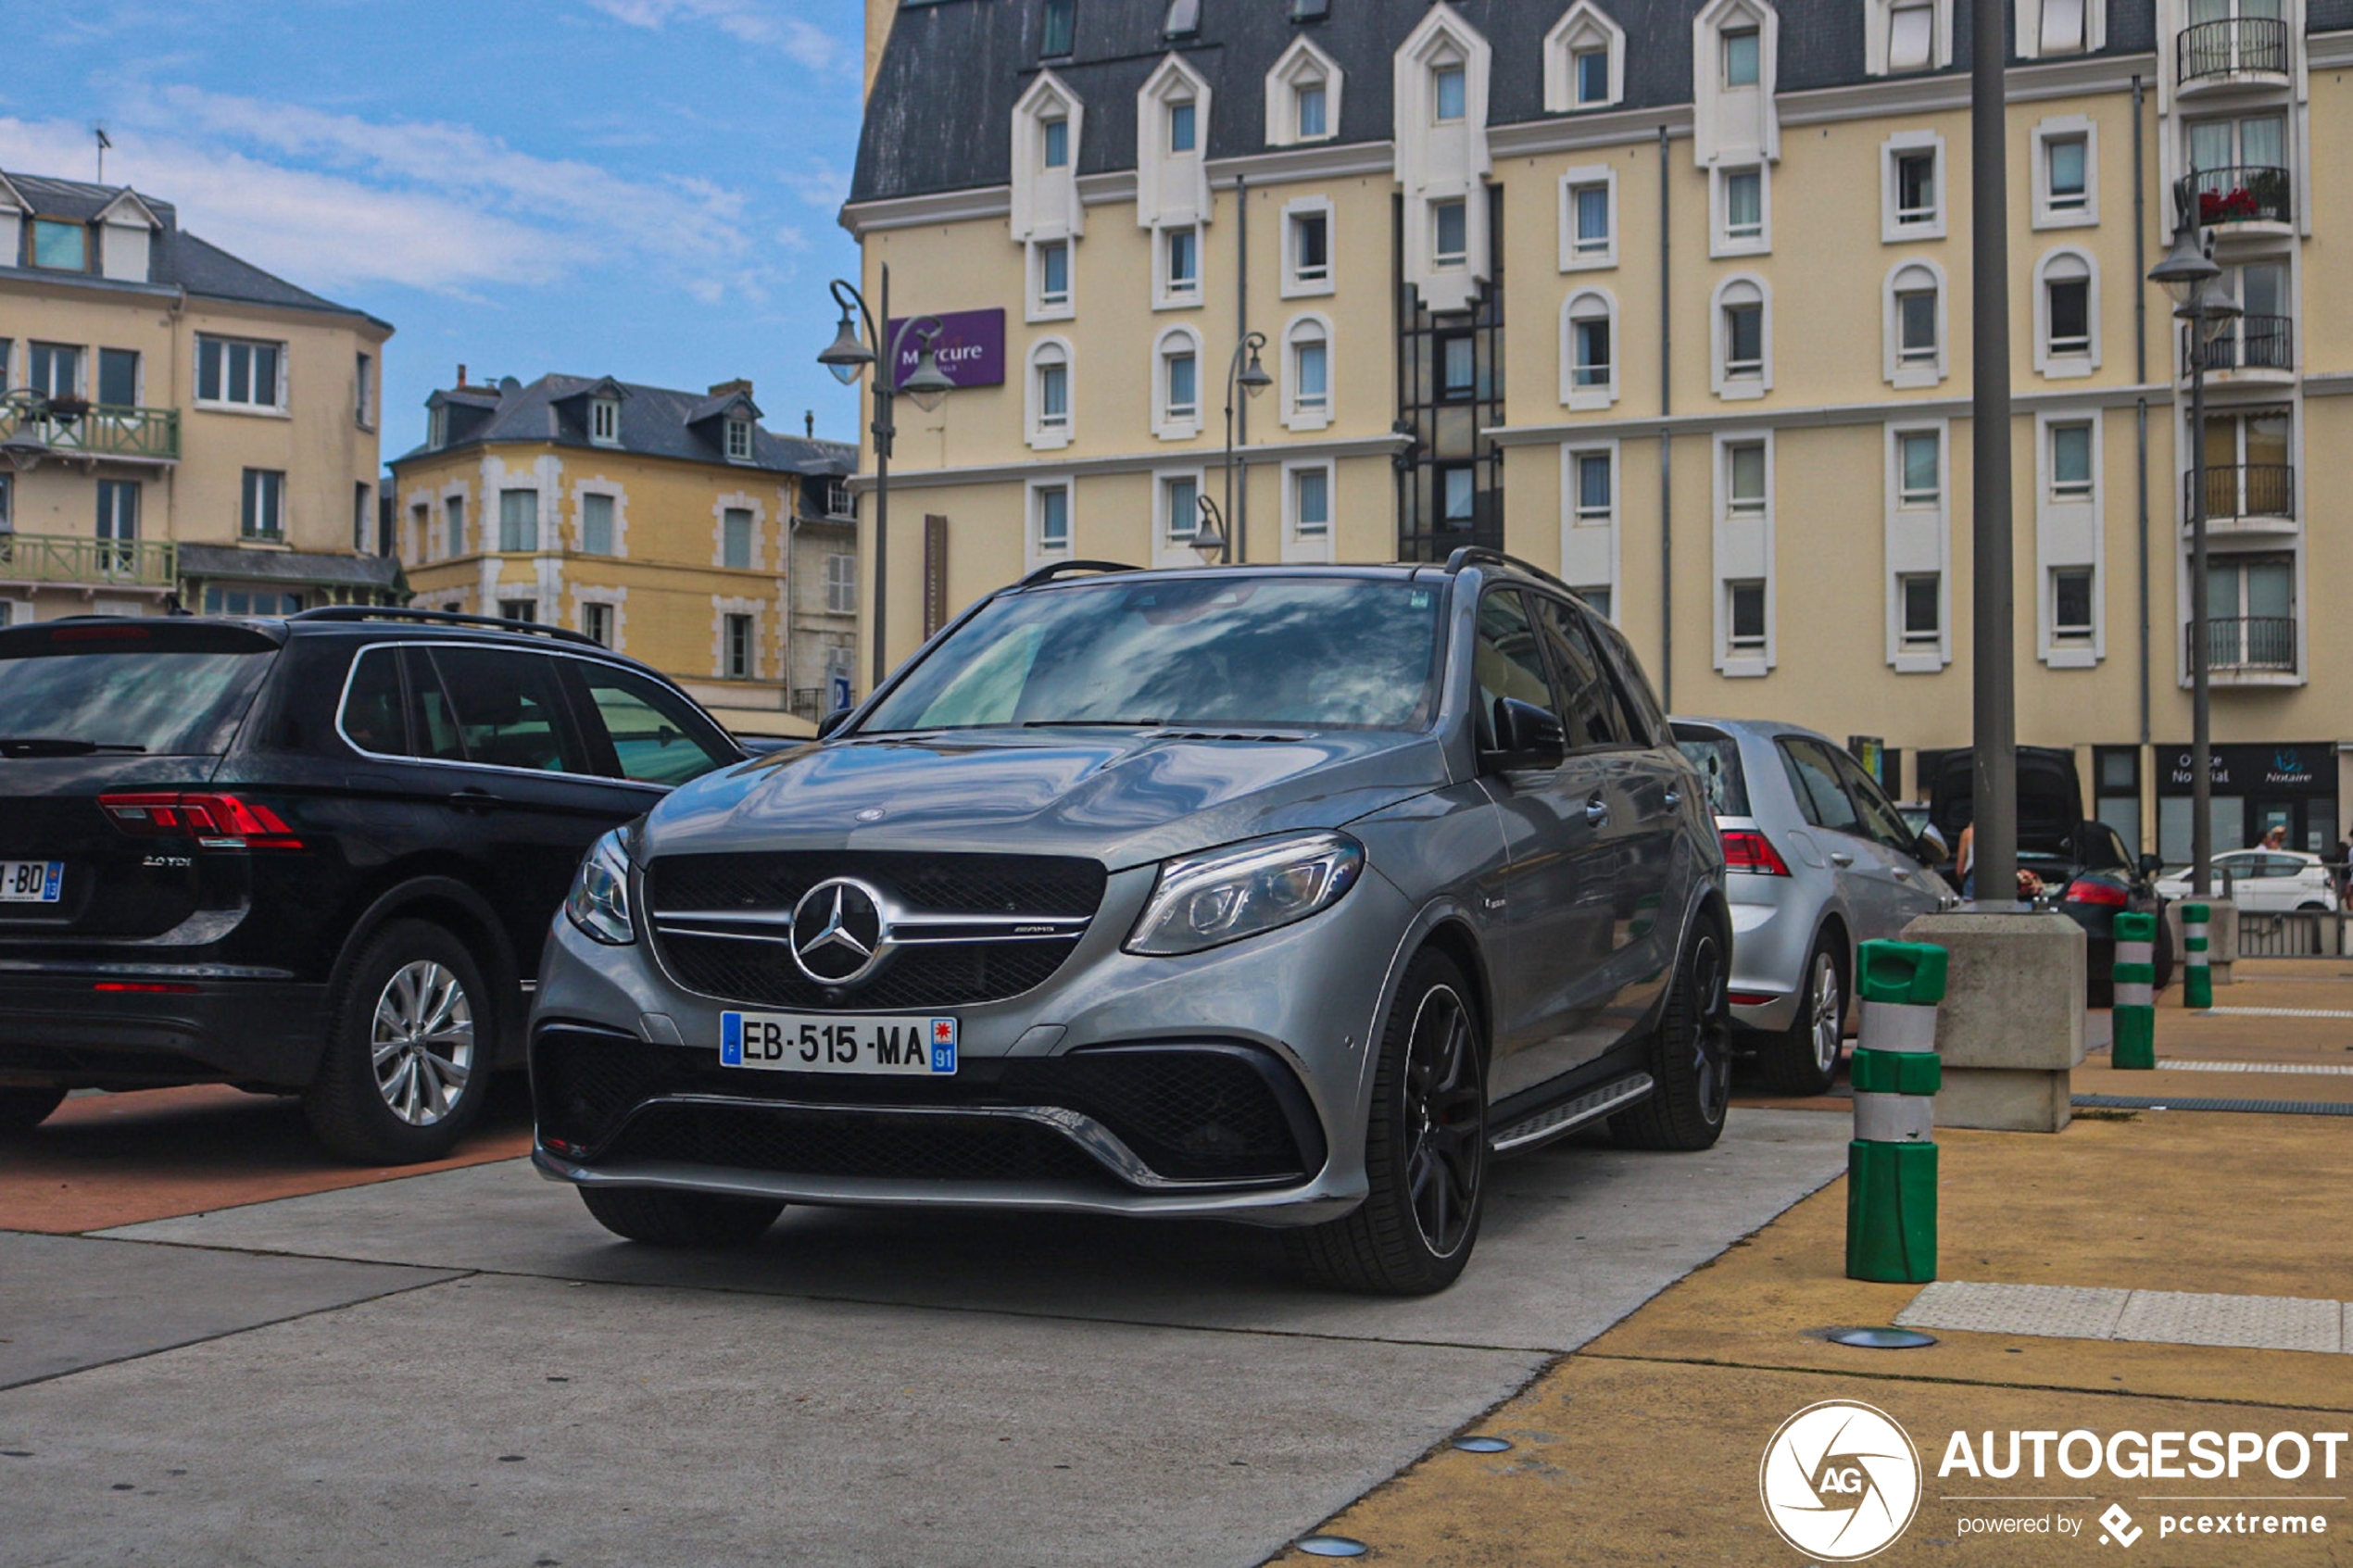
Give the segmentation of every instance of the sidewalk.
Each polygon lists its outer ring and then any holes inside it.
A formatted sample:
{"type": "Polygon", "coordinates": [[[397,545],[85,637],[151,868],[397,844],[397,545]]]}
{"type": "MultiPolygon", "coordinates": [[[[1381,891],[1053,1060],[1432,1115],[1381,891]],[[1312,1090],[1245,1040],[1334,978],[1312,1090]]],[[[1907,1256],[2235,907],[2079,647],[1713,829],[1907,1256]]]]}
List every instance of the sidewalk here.
{"type": "MultiPolygon", "coordinates": [[[[1937,1475],[1951,1433],[2020,1432],[2353,1431],[2353,1354],[1934,1329],[1940,1343],[1925,1349],[1878,1352],[1828,1343],[1823,1328],[1894,1323],[1922,1287],[1857,1283],[1843,1278],[1844,1181],[1796,1206],[1554,1367],[1469,1431],[1509,1438],[1513,1451],[1487,1456],[1442,1448],[1327,1524],[1328,1531],[1369,1542],[1378,1559],[1438,1566],[1671,1562],[1787,1565],[1806,1561],[1773,1534],[1758,1498],[1758,1466],[1775,1429],[1798,1410],[1825,1399],[1868,1401],[1904,1426],[1921,1453],[1921,1504],[1909,1528],[1873,1562],[2011,1564],[2077,1562],[2103,1548],[2098,1514],[2118,1503],[2145,1529],[2129,1561],[2195,1564],[2353,1563],[2353,1443],[2340,1449],[2336,1478],[2276,1479],[2259,1463],[2235,1483],[2027,1476],[2007,1481],[1937,1475]],[[2329,1520],[2322,1537],[2222,1541],[2158,1536],[2165,1510],[2277,1510],[2287,1499],[2329,1520]],[[1963,1515],[2073,1518],[2079,1534],[1962,1535],[1963,1515]]],[[[2353,1301],[2353,1259],[2344,1195],[2353,1188],[2353,1126],[2336,1115],[2093,1110],[2057,1136],[1941,1131],[1940,1281],[2192,1293],[2337,1302],[2353,1301]]],[[[2183,1014],[2175,994],[2158,1021],[2159,1059],[2353,1065],[2353,1019],[2183,1014]]],[[[2353,1079],[2270,1073],[2116,1072],[2101,1063],[2078,1071],[2076,1093],[2344,1100],[2353,1079]]],[[[2221,1005],[2353,1013],[2353,963],[2241,967],[2242,983],[2217,993],[2221,1005]]]]}

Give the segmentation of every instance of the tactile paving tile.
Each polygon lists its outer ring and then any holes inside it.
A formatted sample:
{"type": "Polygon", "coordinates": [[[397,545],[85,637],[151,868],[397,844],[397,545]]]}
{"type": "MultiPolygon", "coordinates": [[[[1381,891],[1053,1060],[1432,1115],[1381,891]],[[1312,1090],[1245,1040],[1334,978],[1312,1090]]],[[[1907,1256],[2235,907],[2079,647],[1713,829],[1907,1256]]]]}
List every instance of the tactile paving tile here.
{"type": "Polygon", "coordinates": [[[2214,1073],[2321,1075],[2353,1075],[2353,1065],[2302,1063],[2258,1063],[2159,1058],[2157,1063],[2158,1069],[2214,1073]]]}
{"type": "Polygon", "coordinates": [[[2037,1336],[2104,1339],[2113,1336],[2131,1293],[2122,1289],[1941,1281],[1930,1285],[1894,1319],[1898,1326],[2037,1336]]]}
{"type": "Polygon", "coordinates": [[[2118,1339],[2173,1344],[2328,1352],[2343,1350],[2345,1304],[2334,1301],[2275,1297],[2146,1291],[2134,1291],[2113,1335],[2118,1339]]]}

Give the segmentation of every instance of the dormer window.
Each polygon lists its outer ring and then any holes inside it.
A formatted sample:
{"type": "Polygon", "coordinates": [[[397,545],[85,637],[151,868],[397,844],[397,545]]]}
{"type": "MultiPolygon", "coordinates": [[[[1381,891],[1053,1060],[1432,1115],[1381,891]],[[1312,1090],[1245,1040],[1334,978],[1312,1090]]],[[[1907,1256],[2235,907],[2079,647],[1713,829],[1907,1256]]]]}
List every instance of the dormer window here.
{"type": "Polygon", "coordinates": [[[1931,4],[1895,6],[1889,14],[1889,69],[1892,73],[1928,69],[1932,62],[1934,11],[1931,4]]]}
{"type": "Polygon", "coordinates": [[[1041,32],[1040,56],[1046,59],[1070,56],[1074,45],[1075,0],[1046,0],[1041,32]]]}
{"type": "Polygon", "coordinates": [[[36,218],[31,224],[31,263],[36,268],[78,271],[88,270],[88,230],[82,223],[36,218]]]}
{"type": "Polygon", "coordinates": [[[1609,52],[1605,46],[1575,51],[1572,56],[1575,99],[1579,107],[1605,104],[1609,99],[1609,52]]]}
{"type": "Polygon", "coordinates": [[[1069,165],[1069,123],[1065,118],[1054,118],[1042,122],[1042,165],[1048,169],[1060,169],[1069,165]]]}
{"type": "Polygon", "coordinates": [[[1544,42],[1545,108],[1549,113],[1565,113],[1609,107],[1619,102],[1623,94],[1623,30],[1592,0],[1577,0],[1547,33],[1544,42]]]}
{"type": "Polygon", "coordinates": [[[1433,117],[1438,123],[1459,122],[1465,119],[1466,111],[1466,78],[1465,69],[1459,61],[1437,65],[1432,74],[1433,117]]]}
{"type": "Polygon", "coordinates": [[[434,407],[429,412],[428,446],[438,451],[447,445],[447,411],[446,407],[434,407]]]}
{"type": "Polygon", "coordinates": [[[749,461],[752,457],[752,425],[749,420],[738,417],[731,417],[725,422],[725,455],[730,461],[749,461]]]}
{"type": "Polygon", "coordinates": [[[1319,81],[1302,84],[1295,90],[1296,135],[1302,141],[1320,138],[1327,135],[1327,94],[1324,83],[1319,81]]]}
{"type": "Polygon", "coordinates": [[[1754,88],[1759,84],[1761,58],[1760,35],[1756,28],[1727,30],[1722,35],[1723,82],[1727,89],[1754,88]]]}
{"type": "Polygon", "coordinates": [[[599,397],[591,400],[589,407],[589,433],[592,443],[600,445],[620,445],[620,404],[616,398],[599,397]]]}
{"type": "Polygon", "coordinates": [[[1199,31],[1201,0],[1170,0],[1164,29],[1164,36],[1171,39],[1194,35],[1199,31]]]}
{"type": "Polygon", "coordinates": [[[1325,140],[1336,133],[1340,117],[1341,74],[1338,64],[1303,35],[1295,39],[1265,78],[1265,128],[1268,145],[1277,146],[1325,140]]]}
{"type": "Polygon", "coordinates": [[[1290,19],[1295,22],[1316,21],[1327,19],[1329,14],[1329,0],[1291,0],[1290,19]]]}
{"type": "Polygon", "coordinates": [[[1180,101],[1169,104],[1167,112],[1168,147],[1171,154],[1187,154],[1196,150],[1197,120],[1195,105],[1189,101],[1180,101]]]}

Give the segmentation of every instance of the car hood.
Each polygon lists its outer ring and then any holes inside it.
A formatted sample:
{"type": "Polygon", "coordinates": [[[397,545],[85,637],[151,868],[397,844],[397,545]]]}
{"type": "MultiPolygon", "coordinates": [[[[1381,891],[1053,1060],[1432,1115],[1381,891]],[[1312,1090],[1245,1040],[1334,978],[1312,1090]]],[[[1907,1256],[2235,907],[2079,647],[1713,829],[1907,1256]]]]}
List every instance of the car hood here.
{"type": "Polygon", "coordinates": [[[979,730],[806,745],[707,775],[673,793],[649,816],[638,856],[798,849],[841,849],[1079,855],[1099,859],[1114,872],[1233,841],[1290,830],[1336,826],[1450,782],[1442,748],[1435,735],[1376,732],[1316,733],[1292,738],[1089,729],[1051,731],[979,730]]]}

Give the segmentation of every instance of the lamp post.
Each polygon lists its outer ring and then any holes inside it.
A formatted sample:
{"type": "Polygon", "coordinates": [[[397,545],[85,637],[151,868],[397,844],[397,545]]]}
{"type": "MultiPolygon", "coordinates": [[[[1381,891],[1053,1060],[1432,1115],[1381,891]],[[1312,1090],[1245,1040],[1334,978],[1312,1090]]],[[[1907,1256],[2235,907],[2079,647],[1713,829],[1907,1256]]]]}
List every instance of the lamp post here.
{"type": "MultiPolygon", "coordinates": [[[[888,470],[895,428],[893,410],[895,397],[903,391],[924,411],[935,410],[954,384],[937,367],[935,345],[943,327],[936,317],[919,315],[902,323],[892,336],[875,373],[874,433],[876,455],[872,680],[870,691],[879,689],[889,671],[886,647],[888,470]],[[902,349],[911,332],[918,337],[918,363],[902,383],[897,373],[902,349]]],[[[834,280],[829,288],[842,313],[836,340],[818,358],[844,386],[854,384],[868,366],[877,363],[877,347],[889,322],[889,269],[886,263],[881,269],[881,329],[860,291],[845,281],[834,280]]]]}
{"type": "Polygon", "coordinates": [[[1214,502],[1208,496],[1201,495],[1197,502],[1199,516],[1191,546],[1205,566],[1217,562],[1227,553],[1227,542],[1223,530],[1221,516],[1214,502]]]}
{"type": "Polygon", "coordinates": [[[1993,0],[1971,0],[1972,302],[1974,323],[1972,352],[1972,737],[1973,867],[1979,907],[2006,910],[2016,907],[2017,827],[2014,561],[2007,171],[2006,7],[1993,0]]]}
{"type": "MultiPolygon", "coordinates": [[[[1229,360],[1225,407],[1225,448],[1223,469],[1226,516],[1234,514],[1234,491],[1236,386],[1253,398],[1274,383],[1259,357],[1267,341],[1263,332],[1251,331],[1237,345],[1229,360]]],[[[1229,535],[1222,540],[1226,560],[1233,559],[1234,542],[1229,535]]],[[[1246,557],[1247,540],[1242,538],[1241,547],[1246,557]]],[[[1246,492],[1243,499],[1246,517],[1246,492]]]]}
{"type": "Polygon", "coordinates": [[[2210,816],[2210,612],[2208,571],[2208,499],[2204,435],[2204,378],[2208,348],[2213,337],[2243,313],[2240,305],[2220,287],[2221,269],[2201,245],[2196,221],[2184,213],[2168,253],[2148,274],[2148,280],[2164,287],[2176,305],[2174,315],[2186,323],[2192,394],[2189,441],[2191,451],[2190,669],[2193,693],[2192,792],[2192,873],[2195,897],[2205,899],[2210,892],[2211,832],[2210,816]]]}

